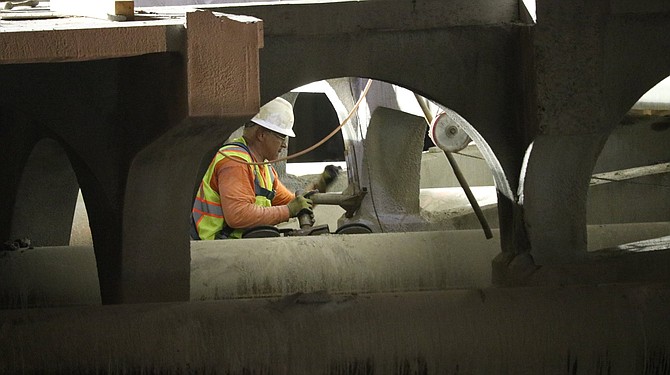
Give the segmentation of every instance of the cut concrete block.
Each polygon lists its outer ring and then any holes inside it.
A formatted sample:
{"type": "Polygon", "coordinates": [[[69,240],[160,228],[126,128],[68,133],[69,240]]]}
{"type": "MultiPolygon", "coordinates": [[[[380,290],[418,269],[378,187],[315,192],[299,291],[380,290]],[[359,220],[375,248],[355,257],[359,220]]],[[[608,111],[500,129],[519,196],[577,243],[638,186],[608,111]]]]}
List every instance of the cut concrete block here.
{"type": "Polygon", "coordinates": [[[259,58],[259,48],[262,48],[263,38],[262,20],[253,17],[217,14],[207,11],[188,12],[186,17],[187,41],[187,59],[188,101],[189,115],[193,117],[209,117],[245,115],[253,116],[260,109],[259,58]]]}

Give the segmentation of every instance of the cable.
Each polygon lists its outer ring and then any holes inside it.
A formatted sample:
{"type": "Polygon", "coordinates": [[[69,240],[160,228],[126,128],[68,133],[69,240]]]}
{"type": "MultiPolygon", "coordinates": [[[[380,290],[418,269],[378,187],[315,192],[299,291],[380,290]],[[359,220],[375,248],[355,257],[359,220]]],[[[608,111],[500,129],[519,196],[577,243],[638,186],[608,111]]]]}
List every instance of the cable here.
{"type": "Polygon", "coordinates": [[[358,108],[362,101],[366,96],[373,80],[369,79],[360,97],[345,119],[329,134],[315,144],[303,150],[287,156],[269,161],[259,162],[249,162],[233,157],[228,158],[241,164],[254,165],[263,165],[288,160],[301,156],[312,151],[327,141],[340,131],[340,130],[351,118],[358,108]]]}

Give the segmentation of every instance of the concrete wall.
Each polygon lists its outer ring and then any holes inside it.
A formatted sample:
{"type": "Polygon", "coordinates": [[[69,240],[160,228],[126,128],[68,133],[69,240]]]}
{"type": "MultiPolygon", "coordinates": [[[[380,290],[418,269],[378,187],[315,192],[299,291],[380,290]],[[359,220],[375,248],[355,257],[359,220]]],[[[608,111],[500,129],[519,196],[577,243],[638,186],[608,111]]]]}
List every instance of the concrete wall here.
{"type": "Polygon", "coordinates": [[[669,325],[667,317],[670,299],[668,285],[599,285],[593,286],[527,288],[505,288],[363,295],[296,294],[277,300],[246,300],[106,306],[102,308],[86,308],[0,311],[0,321],[15,323],[4,324],[0,344],[9,350],[0,359],[0,371],[8,373],[39,372],[49,368],[52,372],[173,373],[278,373],[303,374],[416,373],[420,374],[451,373],[485,374],[500,373],[528,374],[549,373],[591,374],[608,373],[613,375],[663,373],[667,370],[669,325]]]}
{"type": "Polygon", "coordinates": [[[620,120],[640,96],[670,73],[670,55],[658,52],[668,50],[668,40],[660,36],[667,33],[668,24],[666,14],[660,11],[659,6],[667,11],[667,6],[656,2],[644,3],[637,7],[628,2],[602,1],[587,3],[575,1],[562,2],[538,1],[534,41],[538,107],[538,128],[528,160],[522,185],[525,224],[535,260],[542,264],[574,260],[582,256],[586,246],[586,206],[588,181],[605,142],[620,120]]]}
{"type": "MultiPolygon", "coordinates": [[[[670,191],[670,174],[664,173],[604,184],[592,186],[588,190],[587,217],[588,223],[608,223],[670,221],[670,200],[667,195],[670,191]]],[[[670,142],[670,129],[667,125],[667,117],[656,115],[639,115],[631,111],[622,119],[621,124],[614,129],[607,139],[594,168],[594,173],[599,173],[652,165],[670,160],[670,153],[667,146],[670,142]]]]}
{"type": "MultiPolygon", "coordinates": [[[[668,368],[668,241],[589,253],[587,223],[588,181],[614,128],[642,94],[670,73],[670,4],[660,0],[637,2],[622,0],[538,0],[536,25],[520,15],[518,1],[377,0],[311,4],[254,5],[211,9],[256,16],[262,20],[166,9],[160,20],[114,25],[75,18],[25,24],[0,20],[0,145],[6,156],[0,159],[0,232],[5,238],[26,229],[15,210],[62,195],[64,212],[72,207],[71,183],[57,190],[24,188],[37,179],[23,176],[39,170],[29,158],[46,154],[35,148],[43,138],[53,139],[69,159],[87,205],[92,231],[101,303],[120,305],[77,308],[8,310],[0,311],[0,372],[201,372],[356,373],[364,372],[397,373],[666,373],[668,368]],[[473,280],[489,274],[496,288],[341,296],[300,292],[272,302],[263,299],[176,303],[191,299],[191,256],[187,217],[196,185],[216,146],[256,112],[260,104],[310,81],[343,77],[368,77],[406,87],[461,114],[474,128],[497,188],[500,253],[477,253],[477,270],[461,278],[473,280]]],[[[356,276],[378,275],[391,286],[397,273],[421,283],[459,276],[454,264],[468,264],[466,254],[451,262],[436,260],[453,241],[448,231],[433,237],[412,233],[405,245],[391,234],[362,247],[375,250],[385,266],[392,271],[356,272],[356,276]],[[426,254],[417,268],[397,269],[404,259],[426,254]],[[447,265],[429,279],[424,264],[447,265]],[[382,239],[403,247],[386,253],[382,239]],[[426,247],[426,252],[411,252],[418,243],[426,247]]],[[[415,186],[421,158],[413,158],[400,177],[406,186],[415,186]]],[[[379,142],[369,146],[381,152],[401,141],[377,128],[379,142]]],[[[275,284],[304,279],[291,274],[274,277],[275,284]]],[[[363,175],[384,187],[380,171],[363,175]]],[[[65,269],[71,283],[83,282],[74,270],[65,269]]],[[[409,206],[394,186],[387,193],[409,206]]],[[[224,259],[233,244],[218,242],[224,259]]],[[[349,87],[349,100],[359,95],[361,86],[349,87]]],[[[68,215],[44,213],[64,224],[68,215]]],[[[33,300],[8,297],[11,303],[30,304],[33,300]]],[[[333,263],[344,267],[352,258],[340,257],[333,263]]],[[[667,151],[660,144],[657,155],[667,157],[667,151]]],[[[305,241],[290,242],[292,252],[305,241]]]]}
{"type": "MultiPolygon", "coordinates": [[[[536,264],[571,263],[586,255],[587,182],[611,130],[642,93],[668,75],[667,34],[666,4],[630,6],[626,2],[601,0],[595,3],[541,1],[537,4],[538,24],[521,24],[517,1],[421,1],[340,2],[331,4],[286,4],[279,6],[214,7],[210,9],[261,17],[265,36],[259,39],[259,19],[221,19],[207,12],[189,13],[190,28],[177,18],[141,24],[145,28],[119,27],[115,34],[105,28],[85,28],[74,19],[67,29],[39,34],[68,47],[51,51],[55,56],[44,56],[39,48],[23,48],[35,34],[20,32],[3,32],[2,98],[3,148],[18,159],[3,158],[2,229],[6,238],[21,231],[12,225],[15,204],[26,161],[38,140],[50,135],[65,150],[86,200],[105,303],[188,299],[189,266],[188,213],[195,185],[214,148],[255,111],[259,104],[305,83],[333,77],[369,77],[403,86],[452,109],[468,120],[487,147],[482,153],[498,189],[498,208],[503,266],[518,254],[531,256],[536,264]],[[33,105],[36,92],[41,97],[40,105],[33,105]],[[107,49],[98,47],[100,39],[106,41],[107,49]]],[[[411,166],[398,179],[414,185],[411,166]]],[[[394,143],[390,131],[373,146],[394,143]]],[[[379,171],[367,175],[379,182],[379,171]]]]}
{"type": "Polygon", "coordinates": [[[68,238],[77,194],[71,183],[53,183],[51,176],[70,170],[62,153],[56,158],[35,147],[44,138],[53,139],[66,154],[85,201],[95,249],[103,303],[188,299],[189,265],[188,217],[201,161],[209,157],[218,143],[258,110],[258,49],[262,44],[259,20],[219,17],[207,12],[197,12],[153,23],[104,24],[83,18],[68,18],[60,28],[38,23],[24,30],[20,24],[2,20],[1,111],[2,148],[5,154],[0,163],[4,178],[0,187],[0,237],[5,240],[18,235],[42,240],[47,232],[59,230],[61,238],[68,238]],[[46,210],[38,204],[54,200],[62,206],[60,210],[46,210]],[[45,170],[45,160],[61,162],[60,170],[45,170]],[[210,37],[229,38],[225,50],[210,37]],[[209,80],[213,76],[224,76],[224,84],[209,80]]]}

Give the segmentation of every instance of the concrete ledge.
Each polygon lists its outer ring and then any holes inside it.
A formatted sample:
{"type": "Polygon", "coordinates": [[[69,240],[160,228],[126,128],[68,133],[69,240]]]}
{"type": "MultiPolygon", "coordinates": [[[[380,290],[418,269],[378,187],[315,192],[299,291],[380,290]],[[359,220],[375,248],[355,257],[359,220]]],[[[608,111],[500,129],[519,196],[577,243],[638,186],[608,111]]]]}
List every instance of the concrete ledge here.
{"type": "Polygon", "coordinates": [[[408,374],[438,374],[442,373],[487,374],[531,374],[624,374],[665,373],[670,353],[670,285],[662,284],[543,288],[500,288],[333,297],[326,294],[290,296],[277,301],[263,299],[0,311],[1,346],[0,373],[143,373],[294,374],[408,374]]]}
{"type": "Polygon", "coordinates": [[[172,40],[181,35],[174,29],[183,30],[185,18],[177,19],[127,22],[122,23],[76,17],[72,18],[35,21],[0,21],[0,64],[98,60],[102,59],[135,56],[152,53],[170,52],[173,45],[180,45],[172,40]]]}
{"type": "Polygon", "coordinates": [[[332,293],[363,293],[429,290],[440,290],[452,288],[481,288],[491,286],[491,261],[500,251],[497,231],[493,240],[487,240],[479,230],[460,231],[338,235],[266,239],[250,239],[238,241],[195,241],[191,243],[191,300],[203,300],[287,295],[293,293],[326,290],[332,293]]]}
{"type": "MultiPolygon", "coordinates": [[[[460,230],[456,231],[290,237],[225,241],[191,241],[191,262],[190,297],[192,301],[242,298],[278,297],[294,293],[325,291],[334,294],[399,292],[464,288],[484,288],[492,286],[492,262],[500,252],[499,232],[494,230],[494,239],[486,240],[481,230],[460,230]]],[[[100,305],[100,296],[93,248],[89,246],[72,247],[50,247],[0,252],[0,309],[46,306],[100,305]]],[[[578,264],[544,267],[525,280],[529,285],[556,285],[588,283],[638,281],[659,281],[668,280],[670,251],[615,251],[594,252],[590,259],[578,264]]],[[[590,226],[589,235],[601,244],[618,244],[636,241],[641,234],[652,236],[667,229],[661,222],[637,225],[590,226]]]]}
{"type": "Polygon", "coordinates": [[[29,249],[24,249],[8,252],[0,252],[0,308],[21,308],[41,306],[100,305],[101,299],[95,257],[92,246],[77,246],[75,247],[48,247],[29,249]]]}
{"type": "Polygon", "coordinates": [[[220,12],[250,15],[263,19],[266,24],[266,36],[288,35],[296,36],[370,32],[375,31],[384,32],[401,30],[405,31],[477,25],[493,25],[518,21],[518,1],[510,0],[498,0],[494,2],[483,0],[452,0],[447,3],[442,0],[378,0],[373,1],[297,2],[281,2],[281,7],[271,3],[262,5],[256,3],[242,4],[198,6],[202,9],[208,9],[220,12]],[[286,20],[300,20],[300,22],[286,22],[286,20]]]}
{"type": "MultiPolygon", "coordinates": [[[[472,287],[479,288],[491,286],[491,261],[500,250],[497,230],[494,239],[486,240],[480,231],[429,232],[270,238],[229,241],[191,241],[191,300],[205,300],[260,297],[276,297],[298,292],[310,292],[325,290],[335,294],[435,290],[472,287]]],[[[100,298],[93,247],[53,247],[20,250],[13,252],[0,252],[0,308],[14,308],[44,306],[100,305],[100,298]]]]}

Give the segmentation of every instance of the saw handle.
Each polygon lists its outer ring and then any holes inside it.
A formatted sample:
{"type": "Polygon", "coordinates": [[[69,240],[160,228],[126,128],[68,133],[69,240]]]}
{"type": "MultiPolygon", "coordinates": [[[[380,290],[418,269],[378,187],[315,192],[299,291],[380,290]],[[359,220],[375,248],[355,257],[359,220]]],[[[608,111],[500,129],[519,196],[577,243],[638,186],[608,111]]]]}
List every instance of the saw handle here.
{"type": "Polygon", "coordinates": [[[5,3],[4,8],[4,9],[9,10],[13,9],[14,7],[21,6],[35,7],[39,5],[39,0],[27,0],[23,1],[9,1],[5,3]]]}
{"type": "MultiPolygon", "coordinates": [[[[300,228],[303,229],[310,229],[315,222],[313,212],[307,209],[303,209],[296,215],[298,219],[300,228]]],[[[303,194],[302,191],[299,190],[295,192],[296,196],[301,195],[309,200],[311,195],[318,192],[317,190],[312,190],[303,194]]]]}

